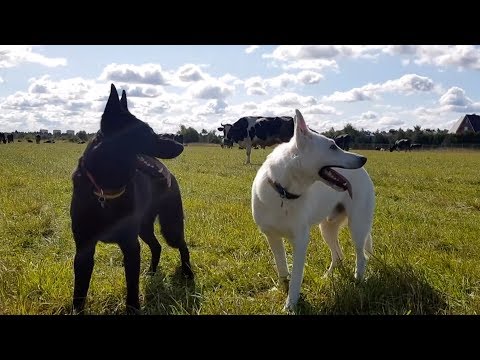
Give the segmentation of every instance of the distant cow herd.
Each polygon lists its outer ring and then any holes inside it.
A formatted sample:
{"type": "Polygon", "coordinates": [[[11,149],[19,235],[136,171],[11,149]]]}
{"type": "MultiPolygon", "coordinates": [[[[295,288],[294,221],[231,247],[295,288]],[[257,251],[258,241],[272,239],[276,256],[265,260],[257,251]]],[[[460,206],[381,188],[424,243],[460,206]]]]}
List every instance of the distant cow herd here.
{"type": "MultiPolygon", "coordinates": [[[[275,117],[247,116],[241,118],[233,124],[222,124],[217,130],[223,133],[223,138],[221,144],[221,148],[232,148],[234,143],[238,144],[240,149],[246,149],[246,164],[250,163],[251,148],[263,148],[289,141],[293,135],[293,118],[288,116],[275,117]]],[[[422,144],[412,143],[410,139],[400,139],[390,146],[390,152],[396,151],[409,151],[422,148],[422,144]]],[[[333,139],[339,148],[349,152],[352,139],[350,134],[341,134],[333,139]]],[[[382,151],[388,150],[388,148],[378,147],[374,149],[382,151]]]]}
{"type": "MultiPolygon", "coordinates": [[[[7,134],[0,132],[0,143],[6,144],[7,143],[13,143],[14,141],[14,135],[13,133],[7,134]]],[[[40,144],[42,139],[40,134],[36,134],[34,140],[27,138],[24,140],[29,143],[33,143],[35,141],[36,144],[40,144]]],[[[47,143],[55,143],[55,140],[52,138],[45,140],[42,142],[47,143]]],[[[77,142],[79,144],[85,144],[86,142],[82,140],[77,142]]],[[[17,142],[22,142],[22,139],[17,139],[17,142]]]]}
{"type": "Polygon", "coordinates": [[[410,139],[409,139],[403,138],[405,139],[400,139],[396,141],[395,142],[390,148],[390,152],[393,152],[394,150],[401,151],[401,150],[406,151],[410,151],[415,149],[419,149],[423,146],[422,145],[417,143],[412,143],[410,139]]]}

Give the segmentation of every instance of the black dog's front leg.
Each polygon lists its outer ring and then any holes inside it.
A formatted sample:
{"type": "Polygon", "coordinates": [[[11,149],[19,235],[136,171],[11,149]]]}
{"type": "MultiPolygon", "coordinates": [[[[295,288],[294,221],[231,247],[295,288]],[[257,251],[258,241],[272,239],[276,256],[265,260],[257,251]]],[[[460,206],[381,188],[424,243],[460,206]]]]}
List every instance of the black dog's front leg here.
{"type": "Polygon", "coordinates": [[[87,247],[79,246],[80,241],[76,241],[77,245],[74,263],[74,274],[75,278],[74,283],[73,306],[74,313],[78,314],[83,312],[94,265],[95,243],[91,244],[87,247]]]}
{"type": "Polygon", "coordinates": [[[125,239],[119,243],[121,249],[124,257],[125,272],[127,288],[127,298],[126,302],[127,308],[127,312],[138,312],[140,308],[139,299],[139,287],[140,265],[140,245],[136,236],[131,238],[125,239]]]}

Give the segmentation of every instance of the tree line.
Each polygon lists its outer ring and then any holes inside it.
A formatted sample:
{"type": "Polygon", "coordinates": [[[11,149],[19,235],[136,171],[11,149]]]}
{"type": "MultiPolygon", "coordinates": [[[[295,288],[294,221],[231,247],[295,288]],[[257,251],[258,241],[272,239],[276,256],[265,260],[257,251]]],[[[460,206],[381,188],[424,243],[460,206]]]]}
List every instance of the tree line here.
{"type": "MultiPolygon", "coordinates": [[[[414,143],[418,143],[423,145],[440,146],[446,146],[458,144],[480,144],[480,133],[468,132],[461,134],[451,134],[445,129],[433,129],[427,128],[423,129],[418,124],[412,129],[391,129],[387,131],[383,131],[377,130],[374,132],[362,129],[358,130],[351,124],[346,124],[343,129],[335,130],[333,127],[329,130],[321,133],[327,137],[334,138],[341,134],[348,134],[352,137],[351,145],[391,145],[397,140],[405,138],[409,139],[414,143]]],[[[216,134],[216,130],[207,131],[203,128],[200,132],[192,127],[188,127],[182,124],[175,135],[183,135],[184,143],[207,143],[220,144],[224,134],[216,134]]],[[[87,141],[93,137],[96,133],[91,133],[81,130],[73,135],[69,134],[60,134],[55,136],[50,133],[44,134],[40,134],[43,140],[55,138],[56,139],[74,142],[83,141],[87,141]]],[[[14,137],[18,139],[28,138],[34,139],[38,132],[24,132],[14,131],[14,137]]]]}

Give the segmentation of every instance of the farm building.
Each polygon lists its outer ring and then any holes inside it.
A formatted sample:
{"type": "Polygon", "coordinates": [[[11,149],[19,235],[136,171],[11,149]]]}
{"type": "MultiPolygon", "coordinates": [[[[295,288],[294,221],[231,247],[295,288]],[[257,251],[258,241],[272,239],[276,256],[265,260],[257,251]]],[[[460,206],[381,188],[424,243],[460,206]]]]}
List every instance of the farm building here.
{"type": "Polygon", "coordinates": [[[60,136],[61,134],[61,130],[53,130],[53,135],[56,136],[60,136]]]}
{"type": "Polygon", "coordinates": [[[463,116],[454,124],[454,125],[449,132],[449,133],[458,134],[462,134],[466,132],[480,132],[480,116],[475,114],[467,114],[463,116]]]}
{"type": "Polygon", "coordinates": [[[40,129],[39,133],[42,134],[48,134],[48,130],[46,129],[40,129]]]}
{"type": "Polygon", "coordinates": [[[67,130],[66,133],[68,135],[72,135],[72,137],[75,133],[75,131],[73,130],[67,130]]]}

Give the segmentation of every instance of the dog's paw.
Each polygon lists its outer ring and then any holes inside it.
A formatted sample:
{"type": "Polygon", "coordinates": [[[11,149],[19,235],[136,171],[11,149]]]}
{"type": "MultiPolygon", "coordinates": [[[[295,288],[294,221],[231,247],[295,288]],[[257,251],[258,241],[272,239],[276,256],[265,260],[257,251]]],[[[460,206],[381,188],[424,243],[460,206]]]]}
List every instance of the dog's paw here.
{"type": "Polygon", "coordinates": [[[126,315],[143,315],[143,311],[138,307],[131,306],[127,305],[126,311],[126,315]]]}
{"type": "Polygon", "coordinates": [[[291,303],[287,300],[283,308],[283,312],[287,314],[288,315],[295,315],[296,313],[296,305],[291,303]]]}
{"type": "Polygon", "coordinates": [[[194,274],[191,268],[190,264],[186,264],[182,265],[182,272],[185,278],[189,280],[195,279],[194,278],[194,274]]]}

